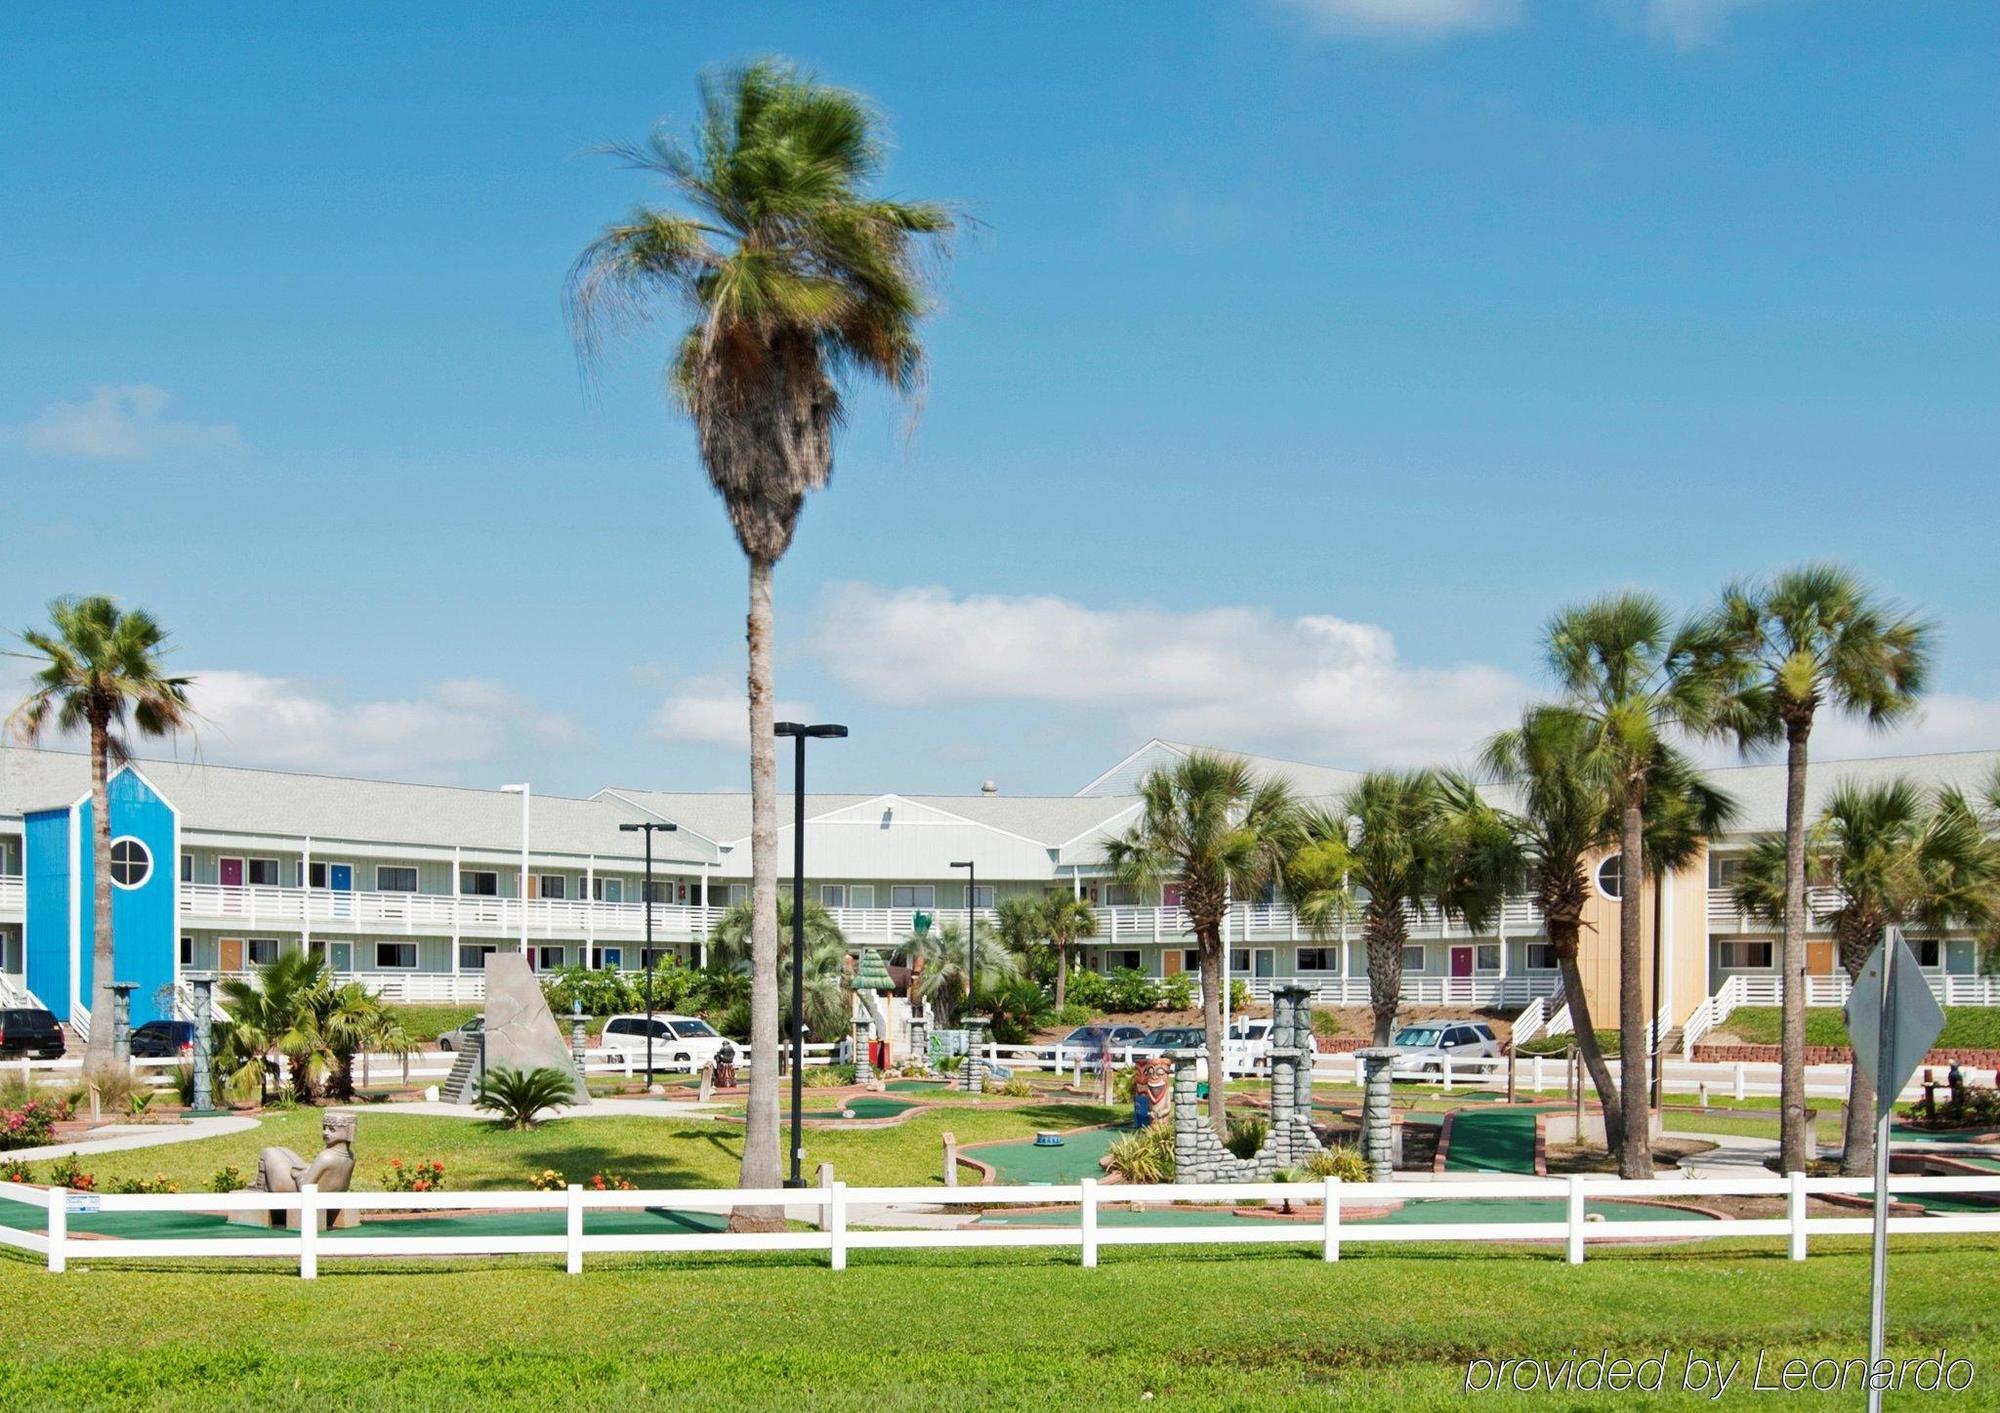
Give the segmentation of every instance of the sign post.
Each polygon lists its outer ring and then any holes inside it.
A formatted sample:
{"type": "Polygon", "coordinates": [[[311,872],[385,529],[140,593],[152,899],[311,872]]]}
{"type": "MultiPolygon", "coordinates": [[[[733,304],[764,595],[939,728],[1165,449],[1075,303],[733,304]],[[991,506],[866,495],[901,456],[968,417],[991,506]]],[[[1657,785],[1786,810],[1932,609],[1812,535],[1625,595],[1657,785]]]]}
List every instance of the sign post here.
{"type": "Polygon", "coordinates": [[[1885,1354],[1887,1233],[1890,1121],[1901,1092],[1943,1029],[1944,1016],[1900,930],[1892,926],[1865,966],[1846,1005],[1846,1020],[1855,1062],[1875,1080],[1876,1096],[1868,1400],[1869,1413],[1878,1413],[1882,1405],[1880,1380],[1876,1377],[1885,1354]]]}

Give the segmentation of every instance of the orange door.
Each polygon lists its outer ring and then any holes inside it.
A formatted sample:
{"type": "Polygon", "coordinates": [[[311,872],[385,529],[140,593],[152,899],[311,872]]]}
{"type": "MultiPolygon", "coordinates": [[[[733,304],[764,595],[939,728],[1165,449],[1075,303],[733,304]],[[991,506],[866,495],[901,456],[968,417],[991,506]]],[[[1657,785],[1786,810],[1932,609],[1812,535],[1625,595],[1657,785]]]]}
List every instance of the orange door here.
{"type": "Polygon", "coordinates": [[[226,938],[219,941],[219,969],[224,972],[237,972],[243,970],[243,943],[240,939],[226,938]]]}
{"type": "Polygon", "coordinates": [[[1834,963],[1834,944],[1830,941],[1807,940],[1807,970],[1809,975],[1820,976],[1832,975],[1834,963]]]}

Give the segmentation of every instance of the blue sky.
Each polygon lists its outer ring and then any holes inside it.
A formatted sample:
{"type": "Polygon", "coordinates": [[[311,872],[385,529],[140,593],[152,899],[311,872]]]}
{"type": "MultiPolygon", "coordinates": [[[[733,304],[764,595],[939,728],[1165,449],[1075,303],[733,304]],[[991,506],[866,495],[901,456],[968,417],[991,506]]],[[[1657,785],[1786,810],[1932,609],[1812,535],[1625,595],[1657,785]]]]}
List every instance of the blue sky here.
{"type": "Polygon", "coordinates": [[[591,147],[687,123],[702,67],[775,51],[873,95],[894,128],[889,191],[955,200],[979,223],[959,244],[932,333],[932,384],[913,438],[901,408],[865,397],[779,576],[781,700],[855,732],[820,754],[815,783],[855,789],[1069,791],[1152,733],[1345,764],[1452,756],[1539,688],[1537,630],[1561,602],[1632,584],[1693,608],[1729,577],[1836,556],[1943,625],[1938,691],[1925,723],[1886,743],[1829,728],[1828,750],[2000,745],[1994,554],[2000,363],[2000,10],[1779,0],[1262,0],[1154,7],[880,6],[108,7],[0,18],[0,621],[25,626],[56,593],[105,590],[161,614],[202,685],[207,759],[584,792],[603,784],[740,788],[743,562],[657,380],[666,334],[623,346],[586,398],[558,310],[563,273],[584,242],[649,191],[591,147]]]}

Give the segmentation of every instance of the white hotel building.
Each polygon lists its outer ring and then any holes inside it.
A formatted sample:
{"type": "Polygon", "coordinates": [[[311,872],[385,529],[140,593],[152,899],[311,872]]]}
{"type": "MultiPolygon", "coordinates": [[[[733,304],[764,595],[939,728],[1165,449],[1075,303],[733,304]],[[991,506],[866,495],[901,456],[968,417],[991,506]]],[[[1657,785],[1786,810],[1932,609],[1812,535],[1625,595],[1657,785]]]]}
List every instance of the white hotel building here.
{"type": "MultiPolygon", "coordinates": [[[[654,835],[654,948],[697,964],[722,912],[748,894],[749,796],[607,788],[586,799],[533,795],[526,811],[515,793],[145,760],[128,772],[113,803],[117,882],[120,970],[162,982],[185,971],[236,973],[298,948],[324,956],[335,970],[410,1002],[478,999],[485,954],[526,944],[536,967],[643,965],[642,837],[618,826],[652,819],[678,828],[654,835]],[[139,896],[159,889],[158,923],[142,920],[139,896]]],[[[979,911],[1009,896],[1067,890],[1096,903],[1101,929],[1081,950],[1081,964],[1101,971],[1133,966],[1156,977],[1196,967],[1173,889],[1141,897],[1109,876],[1101,845],[1137,818],[1136,781],[1192,747],[1152,740],[1071,796],[808,795],[807,886],[854,942],[902,943],[917,912],[960,918],[968,901],[960,859],[977,862],[979,911]]],[[[86,1000],[88,838],[77,807],[88,796],[87,760],[75,753],[0,748],[0,1004],[32,995],[62,1016],[86,1000]]],[[[1776,995],[1772,932],[1737,912],[1726,891],[1734,860],[1753,834],[1782,825],[1782,767],[1759,764],[1714,772],[1743,807],[1740,826],[1643,904],[1649,948],[1655,928],[1666,938],[1659,1008],[1675,1028],[1734,976],[1739,1001],[1776,995]]],[[[1484,934],[1428,910],[1413,919],[1404,994],[1410,1004],[1523,1006],[1557,991],[1556,972],[1535,907],[1514,897],[1484,934]]],[[[1313,937],[1279,896],[1237,900],[1228,919],[1231,971],[1260,995],[1284,978],[1311,984],[1324,1004],[1366,1005],[1365,955],[1355,926],[1313,937]]],[[[1993,773],[2000,751],[1815,764],[1814,806],[1840,778],[1904,775],[1975,790],[1993,773]]],[[[1969,936],[1913,938],[1937,989],[1955,1003],[2000,1003],[1969,936]]],[[[1601,892],[1586,931],[1586,980],[1600,1024],[1614,1020],[1616,904],[1601,892]]],[[[1248,756],[1304,796],[1331,802],[1360,778],[1351,771],[1248,756]]],[[[1815,928],[1809,948],[1815,1002],[1837,1004],[1846,990],[1825,931],[1815,928]]],[[[787,881],[793,852],[788,798],[777,855],[787,881]]]]}

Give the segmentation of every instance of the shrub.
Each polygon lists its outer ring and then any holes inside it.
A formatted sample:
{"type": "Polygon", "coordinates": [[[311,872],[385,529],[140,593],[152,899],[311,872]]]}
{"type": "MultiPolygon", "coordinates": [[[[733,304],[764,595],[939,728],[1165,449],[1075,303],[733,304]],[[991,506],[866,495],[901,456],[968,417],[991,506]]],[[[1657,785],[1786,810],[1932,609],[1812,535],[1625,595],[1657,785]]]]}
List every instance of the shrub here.
{"type": "Polygon", "coordinates": [[[571,1102],[574,1092],[574,1078],[559,1068],[545,1066],[525,1071],[506,1066],[496,1066],[483,1074],[475,1098],[475,1107],[496,1114],[506,1128],[529,1129],[543,1110],[562,1106],[571,1102]]]}
{"type": "Polygon", "coordinates": [[[1911,1122],[1920,1126],[1940,1128],[1992,1127],[2000,1126],[2000,1090],[1991,1087],[1963,1085],[1957,1098],[1950,1097],[1951,1091],[1940,1085],[1939,1093],[1946,1096],[1936,1105],[1935,1120],[1930,1117],[1921,1101],[1903,1106],[1901,1112],[1911,1122]]]}
{"type": "Polygon", "coordinates": [[[566,1176],[560,1172],[551,1168],[546,1168],[528,1178],[528,1186],[534,1191],[564,1191],[568,1185],[566,1176]]]}
{"type": "Polygon", "coordinates": [[[1003,1097],[1014,1098],[1029,1098],[1035,1095],[1034,1087],[1024,1078],[1015,1077],[988,1087],[987,1092],[1003,1097]]]}
{"type": "Polygon", "coordinates": [[[0,1151],[38,1147],[48,1142],[54,1125],[61,1111],[57,1105],[41,1100],[31,1100],[17,1108],[0,1109],[0,1151]]]}
{"type": "Polygon", "coordinates": [[[195,1074],[192,1065],[182,1065],[174,1072],[173,1081],[177,1101],[182,1108],[192,1108],[195,1101],[195,1074]]]}
{"type": "Polygon", "coordinates": [[[839,1087],[855,1083],[856,1067],[850,1064],[831,1064],[804,1067],[801,1084],[806,1088],[827,1087],[839,1087]]]}
{"type": "Polygon", "coordinates": [[[392,1157],[388,1168],[384,1169],[382,1175],[382,1190],[393,1192],[430,1192],[445,1190],[445,1170],[442,1163],[434,1159],[421,1159],[407,1165],[398,1157],[392,1157]]]}
{"type": "Polygon", "coordinates": [[[1050,1018],[1053,1024],[1071,1028],[1088,1023],[1100,1014],[1095,1008],[1078,1003],[1073,999],[1069,999],[1061,1010],[1054,1012],[1050,1018]]]}
{"type": "Polygon", "coordinates": [[[0,1163],[0,1182],[23,1184],[31,1182],[31,1170],[26,1162],[19,1160],[8,1160],[0,1163]]]}
{"type": "Polygon", "coordinates": [[[1121,1103],[1129,1103],[1133,1101],[1136,1088],[1136,1068],[1131,1066],[1115,1069],[1113,1076],[1113,1097],[1121,1103]]]}
{"type": "Polygon", "coordinates": [[[1152,1009],[1159,1002],[1159,987],[1141,971],[1135,968],[1121,968],[1114,972],[1108,981],[1105,1003],[1106,1010],[1128,1013],[1152,1009]]]}
{"type": "Polygon", "coordinates": [[[130,1115],[135,1118],[141,1118],[147,1113],[157,1095],[157,1091],[147,1090],[135,1090],[127,1096],[127,1105],[130,1115]]]}
{"type": "Polygon", "coordinates": [[[1066,984],[1066,1013],[1071,1008],[1077,1008],[1085,1012],[1080,1020],[1065,1023],[1079,1024],[1104,1010],[1107,1006],[1110,987],[1109,983],[1101,973],[1088,970],[1072,970],[1066,984]]]}
{"type": "Polygon", "coordinates": [[[242,1190],[247,1187],[247,1181],[239,1168],[233,1165],[229,1165],[217,1170],[209,1182],[209,1191],[216,1193],[227,1193],[242,1190]]]}
{"type": "Polygon", "coordinates": [[[1310,1178],[1334,1177],[1344,1182],[1369,1182],[1372,1175],[1366,1160],[1356,1147],[1346,1144],[1336,1144],[1324,1148],[1307,1159],[1300,1167],[1301,1175],[1310,1178]]]}
{"type": "Polygon", "coordinates": [[[1194,978],[1184,971],[1165,978],[1160,987],[1160,1004],[1168,1010],[1183,1011],[1191,1009],[1194,1004],[1195,987],[1194,978]]]}
{"type": "Polygon", "coordinates": [[[1340,1021],[1336,1012],[1323,1009],[1314,1009],[1310,1012],[1312,1033],[1321,1039],[1329,1039],[1340,1035],[1340,1021]]]}
{"type": "Polygon", "coordinates": [[[751,1018],[749,1002],[747,998],[732,1001],[722,1008],[713,1021],[714,1028],[722,1034],[732,1039],[743,1041],[748,1039],[751,1018]]]}
{"type": "MultiPolygon", "coordinates": [[[[567,966],[550,973],[543,983],[544,994],[552,1011],[559,1017],[569,1015],[575,1006],[588,1016],[605,1016],[638,1009],[643,1005],[643,993],[621,970],[608,968],[592,969],[580,966],[567,966]]],[[[656,985],[656,1004],[660,996],[656,985]]]]}
{"type": "Polygon", "coordinates": [[[114,1179],[108,1183],[106,1190],[114,1194],[172,1194],[181,1192],[180,1184],[167,1178],[164,1174],[157,1173],[150,1177],[133,1177],[114,1179]]]}
{"type": "Polygon", "coordinates": [[[1228,1135],[1224,1142],[1227,1149],[1238,1159],[1251,1159],[1263,1145],[1268,1129],[1268,1120],[1261,1114],[1245,1115],[1230,1115],[1227,1120],[1228,1135]]]}
{"type": "Polygon", "coordinates": [[[1029,977],[1017,976],[1000,983],[980,997],[991,1015],[993,1039],[1002,1044],[1025,1043],[1046,1019],[1050,1009],[1049,998],[1038,983],[1029,977]]]}
{"type": "Polygon", "coordinates": [[[613,1173],[595,1173],[587,1185],[595,1191],[637,1191],[637,1184],[624,1176],[613,1173]]]}
{"type": "Polygon", "coordinates": [[[1232,980],[1230,984],[1230,1005],[1233,1012],[1241,1013],[1249,1009],[1253,1000],[1248,984],[1241,980],[1232,980]]]}
{"type": "Polygon", "coordinates": [[[1173,1181],[1175,1169],[1173,1125],[1165,1122],[1157,1122],[1113,1141],[1106,1153],[1107,1168],[1128,1183],[1153,1184],[1173,1181]]]}
{"type": "Polygon", "coordinates": [[[94,1175],[82,1170],[80,1163],[75,1155],[70,1155],[55,1161],[50,1170],[50,1181],[52,1185],[78,1191],[95,1191],[97,1186],[94,1175]]]}

